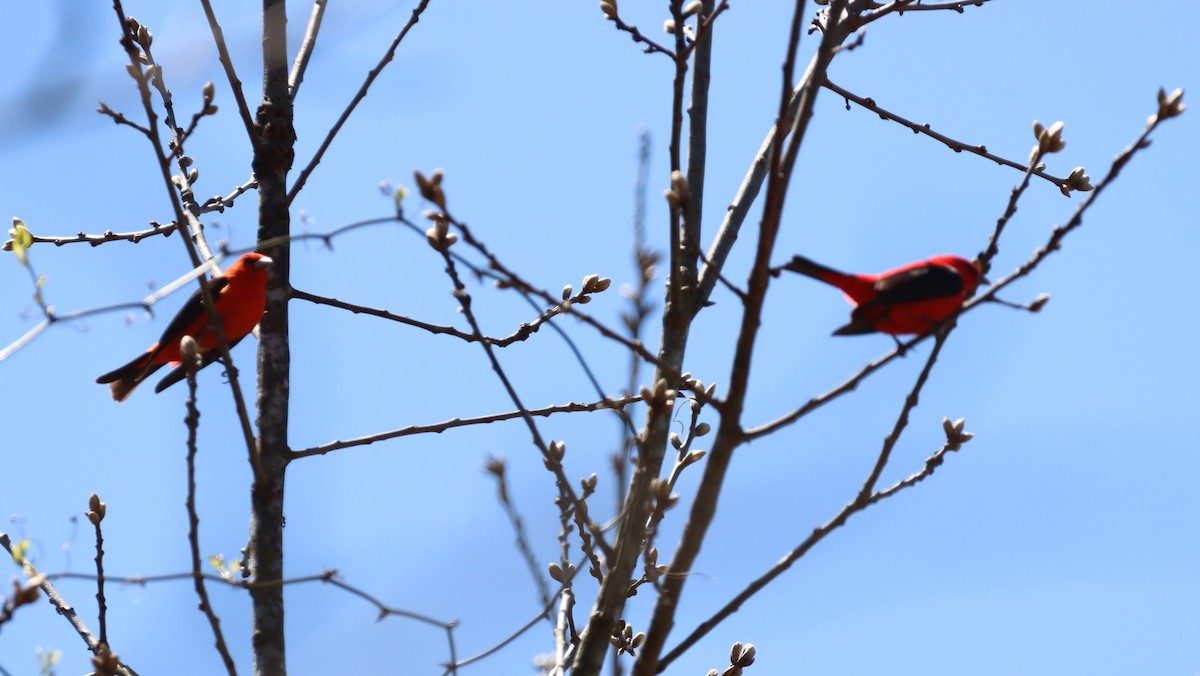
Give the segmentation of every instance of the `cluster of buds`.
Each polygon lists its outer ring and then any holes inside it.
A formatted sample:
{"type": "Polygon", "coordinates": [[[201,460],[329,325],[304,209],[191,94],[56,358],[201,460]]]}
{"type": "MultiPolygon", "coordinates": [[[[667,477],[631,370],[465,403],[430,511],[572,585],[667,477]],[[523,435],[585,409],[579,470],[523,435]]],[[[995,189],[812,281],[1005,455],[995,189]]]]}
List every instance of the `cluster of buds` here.
{"type": "Polygon", "coordinates": [[[572,564],[568,563],[565,571],[558,563],[551,562],[548,567],[548,573],[553,580],[561,584],[565,584],[573,578],[576,572],[576,567],[572,564]]]}
{"type": "Polygon", "coordinates": [[[593,473],[585,479],[580,479],[580,483],[582,492],[581,496],[581,500],[591,496],[595,491],[598,481],[597,473],[593,473]]]}
{"type": "Polygon", "coordinates": [[[676,504],[681,496],[677,493],[673,493],[671,485],[668,480],[660,478],[652,479],[650,490],[653,502],[652,507],[654,512],[665,512],[676,504]]]}
{"type": "Polygon", "coordinates": [[[89,500],[89,511],[84,514],[93,525],[98,526],[105,516],[106,512],[106,504],[99,499],[97,494],[91,493],[89,500]]]}
{"type": "MultiPolygon", "coordinates": [[[[611,286],[611,278],[601,277],[597,274],[590,274],[583,278],[581,285],[581,291],[578,297],[574,298],[574,302],[581,304],[585,304],[591,301],[591,294],[601,293],[607,290],[611,286]]],[[[561,293],[561,297],[563,301],[571,300],[574,292],[573,286],[569,284],[564,286],[561,293]]]]}
{"type": "Polygon", "coordinates": [[[116,676],[120,673],[124,673],[118,654],[112,652],[108,645],[102,643],[98,647],[93,656],[91,661],[94,669],[93,676],[116,676]]]}
{"type": "Polygon", "coordinates": [[[434,223],[425,233],[428,242],[431,247],[440,252],[446,252],[458,239],[457,234],[449,232],[449,221],[444,213],[428,209],[423,215],[434,223]]]}
{"type": "Polygon", "coordinates": [[[964,419],[961,418],[955,421],[951,422],[949,418],[944,418],[943,423],[943,429],[946,435],[947,442],[946,447],[948,451],[956,451],[960,450],[963,444],[969,441],[974,437],[973,433],[964,431],[964,419]]]}
{"type": "MultiPolygon", "coordinates": [[[[685,20],[700,13],[703,9],[703,4],[702,0],[692,0],[683,9],[682,15],[685,20]]],[[[676,29],[675,19],[668,19],[664,21],[664,32],[668,34],[674,34],[676,29]]]]}
{"type": "Polygon", "coordinates": [[[1061,121],[1056,122],[1048,128],[1044,127],[1039,121],[1035,120],[1033,124],[1033,132],[1039,144],[1031,151],[1030,162],[1034,162],[1044,155],[1061,151],[1065,148],[1065,142],[1062,138],[1062,131],[1065,124],[1061,121]]]}
{"type": "Polygon", "coordinates": [[[640,389],[640,395],[642,398],[652,410],[657,410],[665,407],[669,408],[674,406],[674,401],[677,391],[670,389],[664,379],[660,379],[654,385],[653,389],[643,386],[640,389]]]}
{"type": "Polygon", "coordinates": [[[146,26],[140,24],[133,16],[126,16],[126,23],[129,33],[129,37],[145,50],[149,50],[153,41],[153,36],[146,26]]]}
{"type": "Polygon", "coordinates": [[[1085,169],[1083,166],[1074,168],[1064,183],[1059,186],[1064,196],[1069,196],[1071,191],[1080,191],[1084,192],[1091,191],[1093,187],[1090,182],[1090,176],[1085,173],[1085,169]]]}
{"type": "Polygon", "coordinates": [[[423,198],[436,205],[442,210],[446,210],[446,204],[445,195],[441,185],[444,175],[442,168],[437,168],[427,177],[419,171],[414,171],[414,178],[417,184],[419,192],[423,198]]]}
{"type": "Polygon", "coordinates": [[[656,547],[651,547],[646,553],[644,559],[643,574],[645,581],[653,584],[659,579],[667,573],[668,566],[658,564],[658,551],[656,547]]]}
{"type": "Polygon", "coordinates": [[[731,646],[730,659],[731,664],[723,672],[719,672],[715,669],[709,671],[707,676],[742,676],[744,668],[751,666],[755,662],[756,652],[753,644],[744,644],[736,642],[731,646]]]}
{"type": "Polygon", "coordinates": [[[663,192],[671,208],[676,209],[681,209],[685,207],[689,198],[689,186],[686,176],[678,170],[673,170],[671,176],[671,187],[663,192]]]}
{"type": "Polygon", "coordinates": [[[1169,94],[1161,87],[1157,93],[1158,109],[1156,116],[1151,118],[1151,124],[1163,120],[1178,116],[1186,109],[1186,105],[1182,103],[1183,90],[1177,88],[1169,94]]]}
{"type": "Polygon", "coordinates": [[[565,456],[565,442],[551,440],[548,446],[546,454],[544,458],[544,463],[547,469],[553,471],[557,468],[561,468],[561,463],[565,456]]]}
{"type": "Polygon", "coordinates": [[[617,648],[618,654],[627,653],[631,655],[637,655],[634,651],[642,645],[646,637],[644,632],[639,632],[634,634],[632,626],[628,624],[623,620],[618,620],[612,634],[610,641],[613,647],[617,648]]]}
{"type": "Polygon", "coordinates": [[[0,625],[10,619],[17,608],[34,603],[38,598],[40,585],[45,579],[45,575],[39,574],[27,579],[23,585],[14,578],[12,594],[0,607],[0,625]]]}

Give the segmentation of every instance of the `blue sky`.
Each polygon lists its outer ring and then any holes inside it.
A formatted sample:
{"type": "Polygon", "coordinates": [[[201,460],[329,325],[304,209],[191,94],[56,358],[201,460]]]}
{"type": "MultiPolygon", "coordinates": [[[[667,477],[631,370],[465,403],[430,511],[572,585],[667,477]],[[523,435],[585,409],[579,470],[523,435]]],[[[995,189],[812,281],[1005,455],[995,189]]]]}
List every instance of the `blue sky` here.
{"type": "MultiPolygon", "coordinates": [[[[760,674],[1190,674],[1200,671],[1200,543],[1195,536],[1200,459],[1193,429],[1200,398],[1194,252],[1199,248],[1195,110],[1163,126],[1055,256],[1004,295],[1015,302],[1052,294],[1041,315],[985,306],[967,316],[944,352],[883,482],[909,475],[942,442],[941,419],[963,417],[976,438],[924,484],[855,517],[677,662],[670,674],[721,668],[732,641],[755,642],[760,674]]],[[[615,326],[624,307],[616,287],[634,280],[629,241],[638,131],[654,137],[648,220],[652,246],[665,247],[670,63],[642,53],[589,2],[434,3],[295,202],[313,233],[389,213],[378,182],[411,183],[411,170],[444,167],[451,208],[512,267],[549,290],[599,272],[615,284],[585,309],[615,326]]],[[[900,114],[1018,161],[1032,146],[1031,121],[1065,121],[1067,146],[1047,167],[1061,176],[1080,164],[1098,181],[1114,155],[1140,133],[1159,87],[1197,90],[1196,8],[1186,2],[1154,16],[1121,2],[1045,3],[999,0],[969,11],[912,13],[871,24],[863,46],[834,60],[831,80],[900,114]]],[[[484,649],[536,614],[536,598],[483,464],[490,455],[507,457],[514,493],[543,562],[556,558],[554,488],[523,426],[514,422],[391,441],[294,462],[288,473],[286,572],[305,576],[329,567],[391,605],[459,621],[459,655],[484,649]]],[[[107,502],[105,569],[118,576],[187,570],[183,391],[139,392],[119,406],[92,380],[153,343],[184,295],[176,294],[150,317],[113,314],[55,327],[0,365],[5,424],[0,530],[28,539],[43,571],[92,572],[90,526],[74,523],[94,490],[107,502]]],[[[138,230],[171,214],[144,139],[93,112],[98,98],[132,116],[141,107],[124,69],[110,6],[60,2],[0,6],[1,22],[20,27],[0,48],[0,210],[41,234],[138,230]]],[[[776,257],[800,253],[837,267],[874,272],[936,253],[981,251],[1020,174],[913,134],[823,92],[799,160],[776,257]]],[[[800,423],[740,450],[668,647],[841,508],[861,483],[922,362],[927,346],[800,423]]],[[[292,446],[299,448],[405,426],[512,409],[478,347],[336,310],[293,302],[292,446]]],[[[789,8],[783,2],[735,2],[716,28],[705,224],[706,243],[773,119],[789,8]]],[[[831,289],[795,276],[775,283],[767,304],[746,417],[751,424],[776,418],[891,347],[887,337],[830,338],[849,310],[831,289]]],[[[412,233],[386,226],[292,248],[296,288],[463,328],[437,255],[412,233]]],[[[316,582],[287,591],[289,658],[293,673],[434,673],[447,652],[439,631],[396,618],[376,623],[371,606],[316,582]]],[[[246,142],[197,4],[129,1],[125,10],[150,27],[178,106],[193,111],[205,80],[216,81],[219,116],[205,119],[189,147],[200,171],[199,195],[225,193],[249,176],[246,142]]],[[[298,164],[306,160],[410,12],[410,4],[334,1],[297,103],[298,164]]],[[[140,673],[212,673],[221,667],[189,583],[108,587],[110,640],[140,673]]],[[[131,244],[36,246],[30,254],[59,312],[139,299],[190,267],[176,237],[131,244]]],[[[228,394],[215,367],[201,377],[201,550],[234,558],[245,543],[249,474],[228,394]]],[[[545,330],[500,355],[531,407],[595,397],[558,337],[545,330]]],[[[43,605],[22,609],[0,636],[0,668],[33,674],[36,645],[63,650],[60,674],[87,671],[87,656],[67,624],[43,605]]],[[[542,434],[567,441],[569,476],[602,475],[594,514],[613,497],[607,459],[619,436],[611,416],[585,414],[545,421],[542,434]]],[[[1023,263],[1080,201],[1035,180],[1008,229],[996,262],[1000,274],[1023,263]]],[[[727,382],[739,302],[720,290],[693,330],[686,368],[706,382],[727,382]]],[[[26,272],[10,257],[0,261],[0,344],[15,340],[38,319],[26,272]]],[[[251,100],[258,83],[257,18],[245,3],[215,2],[251,100]]],[[[573,320],[561,319],[611,392],[625,384],[626,354],[573,320]]],[[[553,647],[545,625],[466,673],[532,674],[532,657],[553,647]]],[[[472,286],[487,332],[506,335],[534,314],[513,295],[472,286]]],[[[239,666],[249,671],[248,603],[239,592],[210,589],[239,666]]],[[[207,221],[211,238],[253,245],[254,197],[207,221]]],[[[622,3],[623,17],[657,36],[665,8],[622,3]]],[[[94,588],[66,580],[59,587],[95,629],[94,588]]],[[[668,559],[686,516],[682,508],[668,518],[658,547],[668,559]]],[[[726,274],[744,281],[753,239],[747,230],[726,274]]],[[[652,595],[634,598],[625,617],[644,629],[652,595]]],[[[700,472],[687,471],[678,486],[687,504],[700,472]]],[[[309,7],[293,4],[293,48],[309,7]]],[[[254,363],[250,341],[233,354],[244,371],[254,363]]],[[[576,617],[585,618],[593,588],[582,586],[576,617]]]]}

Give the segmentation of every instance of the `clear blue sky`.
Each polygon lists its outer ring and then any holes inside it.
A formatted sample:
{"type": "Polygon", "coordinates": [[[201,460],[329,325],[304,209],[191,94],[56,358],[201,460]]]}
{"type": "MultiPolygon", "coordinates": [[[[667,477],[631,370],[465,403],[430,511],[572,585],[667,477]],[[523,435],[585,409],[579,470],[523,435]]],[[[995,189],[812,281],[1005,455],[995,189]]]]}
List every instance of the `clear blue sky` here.
{"type": "MultiPolygon", "coordinates": [[[[1005,295],[1016,302],[1052,294],[1040,316],[989,306],[969,314],[945,351],[884,481],[910,474],[942,442],[941,419],[964,417],[976,438],[925,483],[856,517],[678,662],[671,674],[721,668],[733,640],[759,646],[754,674],[1063,675],[1193,674],[1200,670],[1200,541],[1196,537],[1200,456],[1194,429],[1200,397],[1194,252],[1200,247],[1196,109],[1165,125],[1054,257],[1005,295]]],[[[630,222],[638,129],[654,135],[648,223],[654,247],[665,248],[670,65],[613,30],[592,2],[460,3],[435,0],[295,203],[314,233],[389,212],[378,182],[411,183],[411,170],[444,167],[451,206],[507,263],[550,290],[596,271],[615,283],[586,310],[615,326],[624,307],[616,287],[632,281],[630,222]]],[[[1033,143],[1030,122],[1065,120],[1067,147],[1048,166],[1060,176],[1080,164],[1098,181],[1114,155],[1140,133],[1159,86],[1200,94],[1194,33],[1200,14],[1190,2],[1152,13],[1122,2],[1048,3],[999,0],[963,13],[912,13],[871,24],[864,45],[834,61],[832,81],[952,136],[1020,161],[1033,143]]],[[[458,654],[482,651],[536,614],[535,594],[482,464],[503,455],[540,560],[557,558],[553,485],[522,425],[514,422],[392,441],[295,462],[288,471],[286,572],[305,576],[329,567],[389,604],[443,619],[459,618],[458,654]]],[[[0,366],[6,426],[0,453],[2,531],[33,540],[32,556],[44,571],[93,572],[90,526],[80,517],[93,490],[108,503],[105,569],[116,576],[187,570],[183,388],[115,404],[93,379],[153,343],[184,294],[163,301],[155,317],[108,315],[54,328],[0,366]]],[[[60,1],[0,5],[9,36],[0,45],[0,208],[40,234],[137,230],[171,215],[145,140],[93,112],[98,98],[136,118],[138,105],[108,4],[60,1]]],[[[1020,174],[917,136],[824,92],[804,145],[778,248],[849,269],[879,270],[935,253],[980,251],[1020,174]]],[[[669,647],[849,501],[869,468],[927,347],[801,423],[740,450],[669,647]]],[[[477,346],[299,302],[293,303],[293,447],[512,408],[477,346]]],[[[774,116],[789,3],[735,1],[716,29],[706,212],[706,243],[774,116]]],[[[802,278],[784,278],[771,290],[746,419],[753,424],[786,412],[891,348],[887,337],[830,338],[849,310],[835,292],[802,278]]],[[[292,249],[295,287],[439,323],[464,326],[438,259],[419,236],[386,226],[292,249]]],[[[376,624],[372,607],[334,589],[312,584],[287,591],[289,660],[293,673],[436,673],[447,652],[440,632],[396,617],[376,624]]],[[[220,116],[204,120],[189,147],[200,171],[199,196],[225,193],[249,176],[247,145],[197,3],[128,1],[126,10],[150,27],[178,106],[191,114],[204,81],[215,80],[220,116]]],[[[304,162],[411,11],[409,3],[334,2],[297,103],[298,163],[304,162]]],[[[189,582],[123,587],[108,586],[110,641],[140,673],[214,674],[221,668],[189,582]]],[[[137,299],[190,267],[177,237],[136,244],[37,246],[30,253],[59,312],[137,299]]],[[[201,549],[235,559],[247,536],[249,470],[217,368],[201,377],[201,549]]],[[[500,355],[531,407],[595,397],[557,336],[545,331],[500,355]]],[[[36,673],[36,645],[63,650],[59,674],[88,671],[86,652],[67,624],[41,603],[21,611],[0,635],[0,666],[15,674],[36,673]]],[[[587,414],[544,422],[543,434],[567,442],[569,476],[601,472],[597,517],[614,494],[606,468],[619,431],[611,416],[587,414]]],[[[1079,202],[1036,180],[1002,242],[998,272],[1020,265],[1079,202]]],[[[706,382],[726,383],[739,303],[721,291],[694,328],[686,368],[706,382]]],[[[38,319],[26,272],[7,254],[0,262],[0,345],[16,339],[38,319]]],[[[215,2],[251,100],[258,85],[258,22],[251,3],[215,2]]],[[[571,319],[563,321],[612,393],[625,383],[626,354],[571,319]]],[[[549,627],[541,626],[467,674],[530,674],[533,655],[553,648],[549,627]]],[[[240,592],[210,589],[240,668],[250,670],[248,602],[240,592]]],[[[534,314],[510,294],[472,287],[488,333],[507,334],[534,314]]],[[[253,245],[254,197],[207,221],[212,238],[253,245]]],[[[665,3],[622,3],[626,18],[658,36],[665,3]]],[[[59,587],[95,630],[94,586],[64,581],[59,587]]],[[[726,274],[744,281],[753,237],[745,234],[726,274]]],[[[686,513],[669,518],[658,545],[668,559],[686,513]]],[[[644,629],[652,595],[633,598],[626,619],[644,629]]],[[[309,7],[292,2],[293,49],[309,7]]],[[[234,352],[245,373],[254,364],[251,340],[234,352]]],[[[679,486],[687,504],[700,472],[688,471],[679,486]]],[[[584,583],[576,618],[586,618],[592,589],[584,583]]]]}

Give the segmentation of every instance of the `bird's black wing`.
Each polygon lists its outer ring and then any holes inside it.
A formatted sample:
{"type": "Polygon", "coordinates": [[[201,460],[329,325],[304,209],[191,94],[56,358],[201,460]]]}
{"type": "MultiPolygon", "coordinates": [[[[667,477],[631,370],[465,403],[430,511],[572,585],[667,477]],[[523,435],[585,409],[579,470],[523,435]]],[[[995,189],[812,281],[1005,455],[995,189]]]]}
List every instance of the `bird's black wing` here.
{"type": "Polygon", "coordinates": [[[951,267],[939,265],[930,265],[903,271],[881,278],[874,285],[879,294],[869,301],[860,305],[859,309],[877,306],[907,303],[959,295],[963,292],[964,282],[962,275],[951,267]]]}
{"type": "MultiPolygon", "coordinates": [[[[159,339],[156,347],[151,354],[151,360],[164,348],[167,343],[173,339],[177,341],[182,337],[180,333],[195,321],[202,314],[206,312],[203,303],[202,291],[197,289],[180,309],[165,329],[159,339]]],[[[219,294],[228,284],[228,279],[224,277],[217,277],[209,282],[210,292],[215,301],[219,294]]]]}
{"type": "MultiPolygon", "coordinates": [[[[186,366],[181,364],[173,369],[168,375],[164,376],[155,387],[155,393],[160,393],[172,385],[182,380],[186,377],[186,366]]],[[[198,371],[204,368],[221,357],[221,353],[219,349],[213,349],[202,353],[200,356],[201,360],[196,370],[198,371]]],[[[229,342],[229,349],[231,350],[240,342],[241,338],[239,338],[229,342]]]]}

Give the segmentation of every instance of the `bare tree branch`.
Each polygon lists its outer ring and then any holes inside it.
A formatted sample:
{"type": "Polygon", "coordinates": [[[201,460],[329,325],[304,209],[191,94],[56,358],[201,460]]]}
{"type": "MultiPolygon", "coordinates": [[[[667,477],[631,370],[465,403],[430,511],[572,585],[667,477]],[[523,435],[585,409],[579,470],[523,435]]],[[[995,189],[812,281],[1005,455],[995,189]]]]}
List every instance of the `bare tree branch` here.
{"type": "Polygon", "coordinates": [[[257,149],[259,142],[258,136],[255,132],[255,126],[246,101],[241,82],[237,75],[228,51],[222,29],[212,8],[210,0],[200,0],[203,8],[218,51],[219,59],[223,67],[233,95],[237,104],[239,115],[244,125],[252,148],[257,149]]]}
{"type": "Polygon", "coordinates": [[[326,8],[328,0],[314,0],[310,17],[289,77],[289,86],[292,98],[294,102],[299,88],[302,82],[311,56],[313,52],[326,8]]]}
{"type": "MultiPolygon", "coordinates": [[[[98,655],[102,649],[106,649],[107,644],[99,641],[88,629],[73,607],[60,595],[47,576],[41,575],[33,564],[18,553],[14,552],[11,542],[7,533],[0,532],[0,546],[11,555],[16,563],[21,566],[24,574],[28,577],[41,579],[38,585],[58,614],[65,618],[84,641],[89,651],[98,655]]],[[[124,664],[120,664],[121,673],[127,676],[137,676],[136,671],[124,664]]]]}
{"type": "Polygon", "coordinates": [[[398,429],[343,441],[334,441],[320,446],[294,451],[290,454],[293,459],[324,454],[334,451],[405,436],[432,433],[440,433],[453,428],[484,424],[522,418],[527,414],[536,417],[545,417],[559,413],[586,412],[609,409],[618,409],[643,400],[641,394],[616,398],[608,398],[592,403],[578,403],[574,402],[535,409],[529,409],[468,418],[455,418],[439,423],[427,425],[412,425],[398,429]]]}
{"type": "Polygon", "coordinates": [[[303,168],[288,194],[288,203],[291,204],[321,160],[331,143],[356,107],[365,97],[371,85],[389,62],[393,60],[396,50],[411,28],[416,25],[431,0],[420,0],[419,4],[412,12],[410,18],[393,40],[388,50],[378,63],[369,73],[363,84],[331,128],[307,165],[303,168]]]}
{"type": "MultiPolygon", "coordinates": [[[[826,80],[823,85],[840,96],[878,114],[883,119],[890,120],[909,128],[915,133],[923,134],[941,142],[956,152],[968,152],[993,161],[998,164],[1011,167],[1024,172],[1030,168],[1020,163],[989,153],[985,145],[969,145],[933,130],[928,123],[921,124],[908,120],[877,105],[873,99],[858,96],[830,81],[826,80]]],[[[1067,179],[1054,176],[1036,168],[1032,173],[1048,181],[1061,188],[1070,187],[1067,179]]],[[[849,110],[849,102],[846,109],[849,110]]]]}

